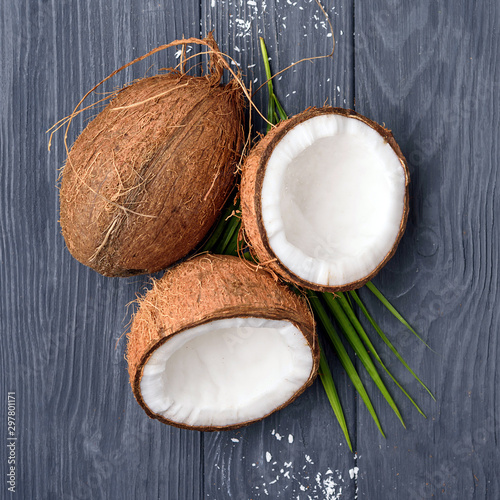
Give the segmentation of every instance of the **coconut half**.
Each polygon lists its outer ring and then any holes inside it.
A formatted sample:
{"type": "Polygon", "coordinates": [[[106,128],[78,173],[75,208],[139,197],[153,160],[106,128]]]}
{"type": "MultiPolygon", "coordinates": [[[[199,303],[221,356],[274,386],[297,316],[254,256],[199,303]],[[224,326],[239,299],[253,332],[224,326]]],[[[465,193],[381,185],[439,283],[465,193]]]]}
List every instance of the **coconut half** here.
{"type": "Polygon", "coordinates": [[[390,131],[354,111],[337,108],[326,107],[320,109],[312,108],[282,123],[269,132],[251,152],[243,168],[241,187],[241,199],[243,223],[248,240],[259,260],[293,283],[320,291],[339,291],[358,288],[374,277],[394,253],[404,231],[408,214],[408,194],[409,174],[406,162],[390,131]]]}
{"type": "Polygon", "coordinates": [[[255,271],[249,264],[235,257],[204,254],[185,262],[168,271],[161,279],[153,282],[153,288],[142,297],[129,334],[127,355],[131,385],[136,399],[150,417],[178,427],[202,430],[215,430],[236,428],[261,419],[295,400],[314,380],[319,362],[319,347],[316,337],[314,319],[305,299],[295,294],[285,285],[280,284],[265,270],[255,271]]]}

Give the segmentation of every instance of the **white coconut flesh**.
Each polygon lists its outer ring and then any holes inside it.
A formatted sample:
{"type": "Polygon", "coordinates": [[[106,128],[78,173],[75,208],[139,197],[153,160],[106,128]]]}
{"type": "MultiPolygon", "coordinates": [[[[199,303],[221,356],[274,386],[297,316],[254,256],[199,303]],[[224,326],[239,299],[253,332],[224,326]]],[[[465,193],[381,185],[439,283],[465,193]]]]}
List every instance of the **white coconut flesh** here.
{"type": "Polygon", "coordinates": [[[314,364],[310,347],[300,330],[289,321],[242,317],[217,320],[194,327],[172,336],[157,349],[152,354],[144,367],[140,387],[142,398],[151,411],[169,420],[191,426],[229,426],[262,418],[290,399],[309,379],[314,364]]]}
{"type": "Polygon", "coordinates": [[[405,173],[397,154],[379,133],[359,119],[329,113],[306,120],[287,132],[274,149],[268,161],[263,182],[261,197],[263,223],[271,249],[279,260],[294,274],[304,280],[323,286],[340,286],[362,279],[375,270],[395,244],[404,212],[405,184],[405,173]]]}

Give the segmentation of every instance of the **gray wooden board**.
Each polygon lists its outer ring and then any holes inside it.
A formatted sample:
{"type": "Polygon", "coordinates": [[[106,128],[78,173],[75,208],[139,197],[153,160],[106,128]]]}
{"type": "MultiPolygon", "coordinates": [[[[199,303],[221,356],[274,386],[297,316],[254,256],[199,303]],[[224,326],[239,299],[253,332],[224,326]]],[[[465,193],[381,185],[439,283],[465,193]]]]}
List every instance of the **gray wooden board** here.
{"type": "MultiPolygon", "coordinates": [[[[437,395],[434,403],[382,344],[376,343],[385,361],[429,416],[424,420],[401,394],[390,386],[408,427],[405,431],[360,368],[388,438],[382,438],[331,351],[327,350],[357,456],[349,452],[319,381],[291,406],[261,422],[238,431],[208,434],[174,429],[148,419],[132,397],[124,358],[126,329],[133,309],[127,305],[148,283],[148,277],[109,280],[75,262],[66,250],[58,224],[57,176],[65,157],[62,134],[56,135],[51,152],[47,152],[47,128],[70,112],[85,91],[116,68],[151,49],[176,38],[203,35],[213,28],[222,49],[233,56],[254,89],[264,81],[257,36],[265,36],[274,72],[306,56],[329,53],[331,41],[316,3],[304,0],[137,1],[6,0],[0,3],[0,187],[0,341],[2,411],[2,479],[0,498],[10,498],[7,488],[7,392],[16,391],[17,497],[38,499],[135,498],[199,499],[316,498],[418,499],[423,498],[500,499],[499,468],[498,327],[498,215],[499,53],[500,7],[497,2],[367,0],[327,2],[337,44],[334,58],[299,64],[276,81],[276,90],[289,115],[325,102],[355,109],[391,128],[411,164],[411,219],[397,254],[374,281],[420,332],[435,352],[420,344],[366,292],[361,295],[396,346],[437,395]]],[[[105,86],[105,91],[176,62],[173,48],[131,68],[105,86]]],[[[69,134],[70,143],[86,121],[78,116],[69,134]]],[[[256,105],[265,110],[265,88],[256,95],[256,105]]],[[[256,117],[256,128],[262,130],[263,122],[256,117]]]]}

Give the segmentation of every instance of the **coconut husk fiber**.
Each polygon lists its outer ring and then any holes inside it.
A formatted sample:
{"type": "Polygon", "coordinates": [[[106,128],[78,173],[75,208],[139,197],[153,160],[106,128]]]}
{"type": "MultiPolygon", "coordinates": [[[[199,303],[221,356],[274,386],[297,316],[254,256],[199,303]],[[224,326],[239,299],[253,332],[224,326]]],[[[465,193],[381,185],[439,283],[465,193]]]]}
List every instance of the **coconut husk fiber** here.
{"type": "Polygon", "coordinates": [[[63,170],[60,191],[60,223],[68,249],[77,260],[106,276],[127,276],[158,271],[167,267],[185,256],[200,243],[216,220],[233,186],[243,137],[242,123],[244,104],[240,83],[233,79],[226,85],[220,84],[223,69],[216,44],[210,34],[208,40],[212,46],[210,72],[204,76],[191,76],[175,70],[139,80],[123,88],[101,112],[87,126],[72,146],[63,170]]]}

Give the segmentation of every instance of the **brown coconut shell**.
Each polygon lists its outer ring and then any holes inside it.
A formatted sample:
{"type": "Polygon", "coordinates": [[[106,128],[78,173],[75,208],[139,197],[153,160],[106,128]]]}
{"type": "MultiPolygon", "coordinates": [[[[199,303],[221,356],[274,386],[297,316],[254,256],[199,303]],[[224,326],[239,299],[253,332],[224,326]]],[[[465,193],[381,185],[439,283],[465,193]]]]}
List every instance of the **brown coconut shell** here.
{"type": "Polygon", "coordinates": [[[244,103],[241,90],[235,80],[224,86],[219,84],[223,69],[212,61],[213,72],[203,77],[190,76],[174,71],[140,80],[124,88],[87,126],[74,143],[63,170],[60,191],[60,223],[68,249],[77,260],[106,276],[127,276],[158,271],[181,259],[200,243],[216,220],[235,182],[235,173],[243,137],[242,122],[244,103]]]}
{"type": "Polygon", "coordinates": [[[134,317],[128,339],[127,357],[130,381],[135,398],[150,417],[177,427],[209,431],[239,428],[260,419],[253,420],[223,427],[194,427],[166,419],[150,410],[142,398],[140,386],[143,369],[153,352],[165,342],[187,329],[218,319],[241,317],[254,317],[289,321],[300,330],[311,349],[313,360],[313,368],[309,378],[295,395],[272,412],[281,409],[296,399],[315,379],[319,363],[319,346],[316,335],[314,318],[305,298],[292,292],[289,287],[277,282],[273,276],[263,269],[256,270],[238,257],[202,254],[169,269],[161,279],[153,281],[153,287],[139,301],[139,308],[134,317]]]}
{"type": "Polygon", "coordinates": [[[410,177],[406,160],[394,138],[391,131],[366,117],[349,109],[329,107],[317,108],[313,107],[281,123],[268,132],[252,150],[243,165],[240,192],[242,215],[242,222],[247,240],[255,255],[262,264],[278,274],[288,281],[302,287],[321,292],[331,292],[353,290],[361,287],[376,276],[394,254],[406,227],[409,209],[409,187],[410,177]],[[338,286],[325,286],[302,279],[280,261],[272,250],[263,224],[261,192],[268,161],[275,147],[285,134],[297,125],[314,117],[326,114],[336,114],[360,120],[378,132],[392,148],[398,157],[405,174],[405,185],[404,208],[397,237],[391,249],[373,271],[368,275],[356,281],[338,286]]]}

